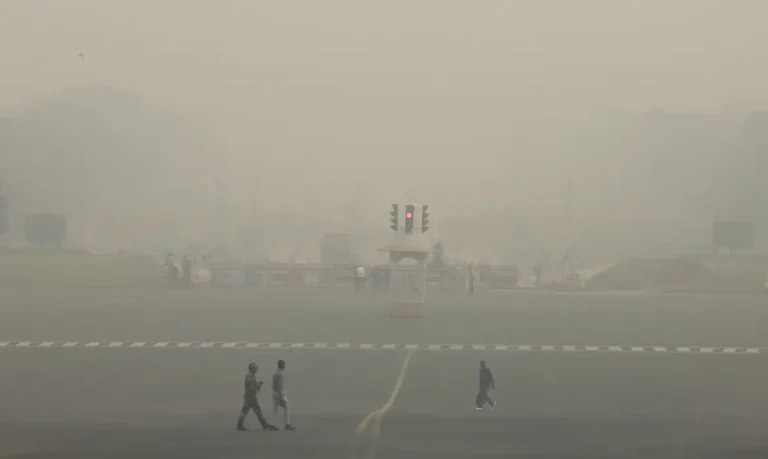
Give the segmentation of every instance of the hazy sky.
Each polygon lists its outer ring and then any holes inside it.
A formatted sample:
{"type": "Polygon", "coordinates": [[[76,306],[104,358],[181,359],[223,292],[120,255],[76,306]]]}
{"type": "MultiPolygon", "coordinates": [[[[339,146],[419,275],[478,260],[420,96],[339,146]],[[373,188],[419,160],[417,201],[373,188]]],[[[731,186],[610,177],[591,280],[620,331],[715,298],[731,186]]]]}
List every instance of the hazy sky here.
{"type": "Polygon", "coordinates": [[[255,169],[262,185],[275,191],[284,186],[282,198],[301,200],[357,198],[379,203],[382,209],[397,198],[408,197],[446,207],[464,195],[479,198],[492,192],[488,182],[508,180],[507,168],[524,169],[521,180],[543,184],[560,182],[570,153],[558,143],[560,121],[571,121],[605,108],[707,110],[768,100],[768,27],[768,2],[761,0],[382,0],[263,1],[137,0],[1,0],[0,5],[0,113],[12,113],[16,107],[73,86],[104,84],[137,92],[147,101],[182,106],[203,106],[222,125],[217,128],[230,149],[223,153],[245,179],[255,169]],[[528,135],[552,136],[550,147],[525,148],[528,135]]]}
{"type": "Polygon", "coordinates": [[[363,102],[376,108],[357,114],[392,119],[415,108],[424,115],[441,113],[456,106],[513,114],[554,109],[572,111],[605,105],[711,108],[738,98],[764,97],[768,65],[764,19],[768,13],[768,4],[759,0],[556,0],[538,1],[500,0],[338,1],[259,1],[141,0],[129,1],[77,0],[4,0],[0,5],[0,68],[4,81],[3,108],[28,101],[70,85],[100,82],[133,89],[151,98],[218,105],[241,115],[266,106],[284,113],[303,111],[308,119],[320,109],[359,109],[363,102]],[[76,59],[80,51],[87,59],[76,59]]]}

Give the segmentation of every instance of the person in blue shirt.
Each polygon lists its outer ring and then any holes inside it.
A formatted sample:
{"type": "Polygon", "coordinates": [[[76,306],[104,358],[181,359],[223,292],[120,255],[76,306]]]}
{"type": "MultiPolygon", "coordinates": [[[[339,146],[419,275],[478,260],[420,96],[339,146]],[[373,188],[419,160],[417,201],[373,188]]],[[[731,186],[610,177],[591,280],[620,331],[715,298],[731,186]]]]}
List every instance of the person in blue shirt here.
{"type": "Polygon", "coordinates": [[[284,422],[286,431],[291,431],[296,429],[290,424],[290,419],[288,401],[284,391],[284,384],[285,360],[279,360],[277,365],[279,369],[274,373],[272,382],[273,400],[273,412],[277,414],[278,408],[282,408],[284,411],[284,422]]]}
{"type": "Polygon", "coordinates": [[[479,391],[476,397],[476,409],[481,411],[487,402],[491,407],[491,410],[495,408],[496,404],[488,395],[488,389],[495,389],[495,382],[491,371],[487,366],[486,362],[484,360],[480,362],[479,381],[479,391]]]}

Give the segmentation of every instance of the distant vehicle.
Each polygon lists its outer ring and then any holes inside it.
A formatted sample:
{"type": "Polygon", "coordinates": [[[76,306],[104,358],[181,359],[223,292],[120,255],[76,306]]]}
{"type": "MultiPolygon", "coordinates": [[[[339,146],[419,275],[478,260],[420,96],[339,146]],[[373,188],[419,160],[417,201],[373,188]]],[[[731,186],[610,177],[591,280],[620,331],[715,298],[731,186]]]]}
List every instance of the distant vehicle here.
{"type": "Polygon", "coordinates": [[[499,266],[494,268],[488,273],[487,282],[488,288],[495,289],[511,289],[519,287],[519,280],[520,274],[517,266],[499,266]]]}

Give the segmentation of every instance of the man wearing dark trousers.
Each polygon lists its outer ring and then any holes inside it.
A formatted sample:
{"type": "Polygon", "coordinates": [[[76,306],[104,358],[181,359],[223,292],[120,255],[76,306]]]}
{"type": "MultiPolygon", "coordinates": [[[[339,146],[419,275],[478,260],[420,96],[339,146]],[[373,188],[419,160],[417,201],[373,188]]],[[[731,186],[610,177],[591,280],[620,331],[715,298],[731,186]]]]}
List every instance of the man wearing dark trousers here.
{"type": "Polygon", "coordinates": [[[488,389],[495,389],[495,382],[491,371],[487,366],[484,360],[480,362],[479,381],[479,391],[476,398],[476,409],[481,411],[486,403],[490,405],[492,410],[494,409],[496,404],[488,395],[488,389]]]}
{"type": "Polygon", "coordinates": [[[237,425],[237,430],[242,431],[248,430],[244,426],[244,419],[251,409],[257,417],[261,425],[263,430],[276,431],[278,428],[268,423],[264,416],[258,400],[258,393],[264,381],[257,381],[255,375],[259,367],[254,363],[250,363],[248,367],[248,373],[245,378],[245,392],[243,404],[237,425]]]}

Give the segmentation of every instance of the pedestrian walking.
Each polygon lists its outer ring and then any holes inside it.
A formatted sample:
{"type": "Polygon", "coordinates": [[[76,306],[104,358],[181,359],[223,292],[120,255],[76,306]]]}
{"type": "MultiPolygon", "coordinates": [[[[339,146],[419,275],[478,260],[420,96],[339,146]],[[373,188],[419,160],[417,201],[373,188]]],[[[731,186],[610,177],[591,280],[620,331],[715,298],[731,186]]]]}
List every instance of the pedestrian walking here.
{"type": "Polygon", "coordinates": [[[244,420],[251,409],[257,417],[264,431],[275,431],[280,429],[268,423],[264,416],[258,400],[258,393],[263,384],[263,381],[257,381],[256,374],[259,366],[254,363],[250,363],[248,367],[248,372],[245,378],[245,391],[243,403],[237,425],[237,430],[242,431],[248,430],[244,426],[244,420]]]}
{"type": "Polygon", "coordinates": [[[476,409],[481,411],[486,403],[490,405],[492,410],[495,408],[496,404],[488,395],[488,389],[495,389],[495,382],[491,370],[487,366],[486,362],[484,360],[480,362],[479,381],[479,390],[476,399],[476,409]]]}
{"type": "Polygon", "coordinates": [[[277,413],[279,408],[283,408],[284,420],[284,429],[287,431],[292,431],[296,429],[290,424],[290,416],[288,400],[285,394],[285,360],[279,360],[277,364],[278,370],[274,373],[272,382],[273,400],[273,412],[277,413]]]}

